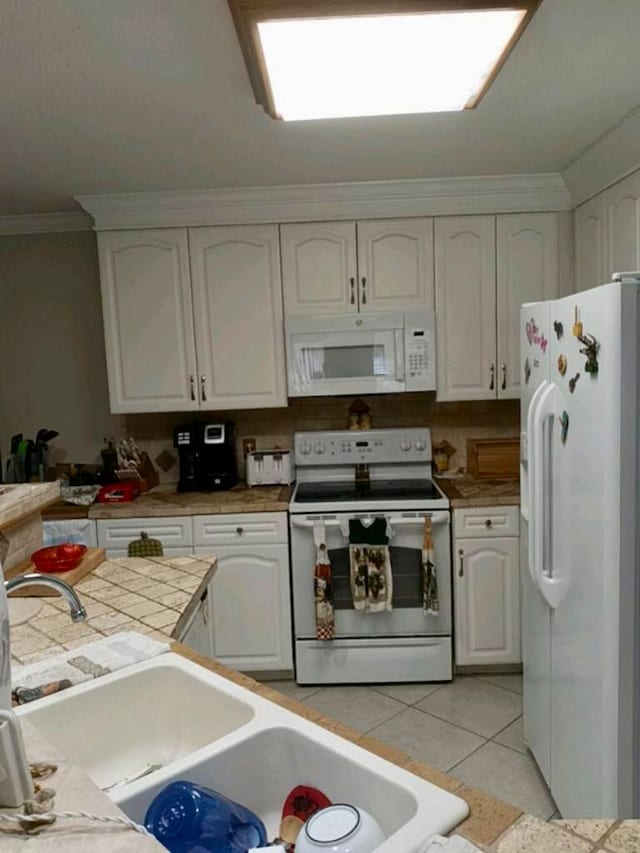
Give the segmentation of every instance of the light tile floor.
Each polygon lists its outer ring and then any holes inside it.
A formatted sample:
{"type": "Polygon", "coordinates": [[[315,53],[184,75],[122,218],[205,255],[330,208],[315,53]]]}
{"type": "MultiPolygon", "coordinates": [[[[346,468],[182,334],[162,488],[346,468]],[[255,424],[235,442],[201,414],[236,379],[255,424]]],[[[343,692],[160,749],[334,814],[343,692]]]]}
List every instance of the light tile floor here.
{"type": "Polygon", "coordinates": [[[451,684],[419,684],[367,686],[300,687],[291,681],[270,682],[270,686],[358,730],[410,754],[414,759],[425,762],[524,810],[544,820],[557,816],[556,807],[534,761],[523,742],[522,711],[522,677],[518,675],[490,675],[486,676],[458,676],[451,684]]]}

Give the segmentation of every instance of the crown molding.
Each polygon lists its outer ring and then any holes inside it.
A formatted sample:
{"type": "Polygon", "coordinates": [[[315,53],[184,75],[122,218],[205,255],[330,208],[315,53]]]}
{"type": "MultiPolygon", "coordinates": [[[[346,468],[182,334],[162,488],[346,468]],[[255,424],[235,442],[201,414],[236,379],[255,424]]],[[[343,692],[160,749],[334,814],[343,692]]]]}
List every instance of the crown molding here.
{"type": "Polygon", "coordinates": [[[580,204],[640,168],[638,144],[640,137],[640,107],[626,116],[578,157],[565,167],[562,174],[570,193],[574,207],[580,204]]]}
{"type": "Polygon", "coordinates": [[[13,215],[0,216],[0,235],[70,232],[87,231],[92,230],[92,221],[89,215],[83,211],[71,211],[67,212],[13,215]]]}
{"type": "Polygon", "coordinates": [[[75,196],[76,200],[94,218],[96,230],[173,227],[352,219],[409,217],[439,215],[570,210],[571,200],[562,175],[556,173],[468,177],[437,179],[275,186],[187,191],[173,191],[75,196]]]}

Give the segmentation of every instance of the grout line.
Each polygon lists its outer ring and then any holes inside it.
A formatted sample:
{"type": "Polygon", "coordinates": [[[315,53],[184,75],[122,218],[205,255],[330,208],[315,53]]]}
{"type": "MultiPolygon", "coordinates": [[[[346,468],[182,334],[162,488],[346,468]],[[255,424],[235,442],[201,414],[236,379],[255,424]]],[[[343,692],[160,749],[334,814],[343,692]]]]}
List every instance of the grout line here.
{"type": "MultiPolygon", "coordinates": [[[[487,679],[491,676],[484,676],[476,674],[471,674],[467,675],[461,674],[459,677],[473,678],[483,684],[500,689],[513,695],[523,696],[522,692],[519,692],[495,683],[487,679]]],[[[514,675],[519,675],[519,673],[514,673],[514,675]]],[[[505,675],[509,675],[509,673],[505,673],[505,675]]]]}
{"type": "MultiPolygon", "coordinates": [[[[391,698],[403,704],[408,708],[414,707],[419,702],[433,695],[443,687],[447,686],[448,682],[444,684],[440,684],[432,690],[412,703],[408,703],[394,696],[391,696],[380,689],[380,685],[365,685],[381,695],[391,698]]],[[[405,683],[401,686],[412,686],[405,683]]],[[[386,686],[396,686],[391,684],[386,686]]]]}
{"type": "MultiPolygon", "coordinates": [[[[449,767],[443,771],[448,774],[474,754],[484,747],[490,741],[486,740],[481,744],[475,748],[467,755],[449,767]]],[[[465,784],[470,784],[462,780],[458,780],[465,784]]]]}
{"type": "MultiPolygon", "coordinates": [[[[404,706],[403,708],[396,712],[390,717],[382,722],[377,724],[371,728],[363,732],[364,735],[369,735],[377,728],[389,722],[412,706],[404,706]]],[[[391,744],[378,737],[378,740],[393,748],[400,749],[399,747],[395,747],[391,744]]]]}
{"type": "MultiPolygon", "coordinates": [[[[455,723],[445,717],[441,717],[431,711],[427,711],[414,705],[413,708],[423,713],[449,725],[462,730],[466,732],[482,738],[487,742],[492,740],[495,735],[490,737],[479,733],[457,723],[455,723]]],[[[505,728],[506,728],[518,719],[521,715],[521,714],[509,722],[505,728]]],[[[501,729],[496,735],[505,730],[501,729]]]]}

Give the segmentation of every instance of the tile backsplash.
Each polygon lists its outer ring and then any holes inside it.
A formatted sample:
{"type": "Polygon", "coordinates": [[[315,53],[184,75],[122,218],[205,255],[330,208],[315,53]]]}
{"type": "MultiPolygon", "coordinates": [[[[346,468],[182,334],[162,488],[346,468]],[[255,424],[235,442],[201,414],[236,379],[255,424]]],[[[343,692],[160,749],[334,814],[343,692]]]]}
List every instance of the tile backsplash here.
{"type": "MultiPolygon", "coordinates": [[[[178,478],[177,454],[173,447],[173,428],[179,424],[194,421],[214,422],[228,420],[235,422],[239,475],[244,478],[245,465],[241,440],[247,437],[256,438],[256,449],[291,448],[295,431],[342,429],[347,427],[348,409],[355,399],[351,397],[293,398],[286,408],[199,413],[193,416],[187,413],[125,415],[124,433],[135,438],[140,447],[148,452],[157,469],[162,483],[176,482],[178,478]],[[177,462],[167,469],[168,452],[177,462]],[[164,471],[155,461],[162,453],[164,471]]],[[[373,428],[430,426],[434,444],[446,438],[457,450],[450,462],[452,468],[466,468],[466,439],[518,436],[520,431],[519,400],[463,402],[436,402],[434,393],[417,392],[400,394],[378,395],[363,398],[370,408],[373,428]]]]}

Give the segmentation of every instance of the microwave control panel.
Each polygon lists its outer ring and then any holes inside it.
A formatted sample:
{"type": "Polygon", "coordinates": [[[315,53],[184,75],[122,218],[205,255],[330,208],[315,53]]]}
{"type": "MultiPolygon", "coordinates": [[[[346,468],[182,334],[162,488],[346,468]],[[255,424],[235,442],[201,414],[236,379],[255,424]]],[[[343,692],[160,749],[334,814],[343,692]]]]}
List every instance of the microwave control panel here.
{"type": "Polygon", "coordinates": [[[430,390],[436,390],[435,361],[435,326],[433,313],[419,313],[412,319],[411,315],[406,315],[405,326],[405,386],[407,391],[430,390]]]}

